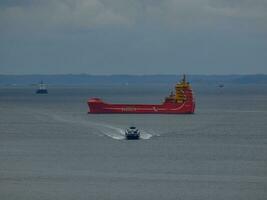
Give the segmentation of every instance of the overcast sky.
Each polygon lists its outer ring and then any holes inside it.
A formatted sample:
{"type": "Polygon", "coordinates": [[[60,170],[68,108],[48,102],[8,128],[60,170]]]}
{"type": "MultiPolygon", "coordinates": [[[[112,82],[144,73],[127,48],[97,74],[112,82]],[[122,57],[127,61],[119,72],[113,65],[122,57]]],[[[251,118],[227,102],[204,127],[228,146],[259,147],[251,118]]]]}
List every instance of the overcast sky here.
{"type": "Polygon", "coordinates": [[[179,74],[183,73],[196,74],[232,74],[267,73],[267,0],[0,0],[0,74],[58,74],[77,73],[100,74],[179,74]]]}

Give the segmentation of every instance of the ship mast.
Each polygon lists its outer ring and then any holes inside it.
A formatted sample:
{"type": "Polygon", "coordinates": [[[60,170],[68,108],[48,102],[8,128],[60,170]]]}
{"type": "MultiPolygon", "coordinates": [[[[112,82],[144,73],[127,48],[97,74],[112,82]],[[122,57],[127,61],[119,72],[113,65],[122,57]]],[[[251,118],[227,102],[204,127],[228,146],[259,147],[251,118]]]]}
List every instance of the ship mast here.
{"type": "Polygon", "coordinates": [[[182,83],[186,83],[186,75],[184,73],[183,76],[182,83]]]}

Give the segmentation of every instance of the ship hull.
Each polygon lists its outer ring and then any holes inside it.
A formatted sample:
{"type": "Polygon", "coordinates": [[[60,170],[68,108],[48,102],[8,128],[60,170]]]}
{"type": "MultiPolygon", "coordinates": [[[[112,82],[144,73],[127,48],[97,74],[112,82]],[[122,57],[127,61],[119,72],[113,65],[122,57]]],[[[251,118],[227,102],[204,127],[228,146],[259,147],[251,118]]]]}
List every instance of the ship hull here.
{"type": "Polygon", "coordinates": [[[89,99],[88,103],[89,109],[88,113],[101,114],[193,114],[195,109],[195,103],[193,102],[173,103],[166,103],[166,102],[162,104],[114,104],[104,103],[101,99],[95,98],[91,98],[93,99],[89,99]]]}
{"type": "Polygon", "coordinates": [[[126,138],[128,140],[137,140],[141,137],[138,135],[127,135],[126,138]]]}
{"type": "Polygon", "coordinates": [[[45,89],[38,89],[37,91],[36,89],[36,94],[48,94],[48,91],[45,89]]]}

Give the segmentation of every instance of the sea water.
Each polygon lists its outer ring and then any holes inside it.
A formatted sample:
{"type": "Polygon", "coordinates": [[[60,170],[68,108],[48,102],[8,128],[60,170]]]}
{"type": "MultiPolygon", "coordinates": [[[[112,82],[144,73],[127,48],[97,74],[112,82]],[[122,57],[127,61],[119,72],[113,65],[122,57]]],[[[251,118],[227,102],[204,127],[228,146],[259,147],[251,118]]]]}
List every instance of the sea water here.
{"type": "Polygon", "coordinates": [[[89,97],[100,97],[107,102],[118,103],[160,103],[169,92],[169,88],[164,86],[126,86],[48,87],[49,95],[36,95],[32,87],[0,87],[0,199],[18,199],[22,200],[37,199],[167,199],[246,199],[267,199],[267,87],[263,85],[227,85],[223,88],[204,85],[193,85],[196,99],[196,112],[192,115],[155,115],[147,114],[143,115],[129,114],[87,114],[88,108],[86,102],[89,97]],[[124,131],[128,126],[135,126],[141,130],[141,140],[131,141],[125,140],[124,131]]]}

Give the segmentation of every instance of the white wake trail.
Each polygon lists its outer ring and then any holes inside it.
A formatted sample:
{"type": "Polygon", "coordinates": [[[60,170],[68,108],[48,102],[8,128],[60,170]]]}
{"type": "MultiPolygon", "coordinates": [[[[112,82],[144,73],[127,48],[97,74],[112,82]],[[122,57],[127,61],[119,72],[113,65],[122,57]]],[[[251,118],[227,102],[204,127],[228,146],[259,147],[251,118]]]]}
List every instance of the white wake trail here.
{"type": "MultiPolygon", "coordinates": [[[[104,123],[98,122],[90,121],[90,119],[86,120],[78,116],[62,116],[62,115],[44,111],[40,112],[38,112],[38,115],[44,115],[53,119],[53,120],[65,123],[69,123],[81,125],[85,127],[88,127],[91,133],[101,136],[107,136],[113,139],[120,140],[124,140],[125,138],[125,129],[112,125],[104,123]]],[[[141,139],[145,140],[150,139],[154,136],[158,136],[159,135],[154,132],[156,131],[148,130],[144,130],[140,129],[141,134],[140,135],[140,139],[141,139]]]]}
{"type": "Polygon", "coordinates": [[[144,131],[141,130],[140,138],[146,140],[146,139],[150,139],[153,135],[151,133],[144,131]]]}
{"type": "MultiPolygon", "coordinates": [[[[97,122],[87,121],[83,119],[73,118],[68,118],[53,114],[52,116],[55,120],[68,123],[80,124],[84,126],[89,127],[92,129],[97,130],[97,132],[109,137],[117,140],[121,140],[125,139],[125,130],[121,128],[108,124],[101,123],[97,122]]],[[[146,131],[143,131],[141,130],[140,138],[145,140],[149,139],[154,135],[146,131]]]]}

